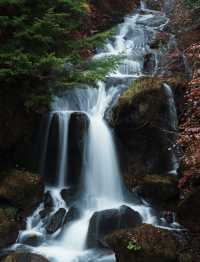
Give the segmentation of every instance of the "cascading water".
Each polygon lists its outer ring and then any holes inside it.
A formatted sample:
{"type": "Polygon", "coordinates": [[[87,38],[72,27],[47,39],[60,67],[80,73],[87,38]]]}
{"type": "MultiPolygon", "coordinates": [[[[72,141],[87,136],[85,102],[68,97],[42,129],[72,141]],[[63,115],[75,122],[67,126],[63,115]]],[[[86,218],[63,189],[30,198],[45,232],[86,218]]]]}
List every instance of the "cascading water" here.
{"type": "Polygon", "coordinates": [[[47,234],[46,226],[49,222],[48,218],[41,219],[41,212],[46,208],[43,202],[29,219],[28,217],[26,230],[20,233],[17,243],[12,247],[15,249],[26,248],[32,251],[46,256],[50,261],[62,262],[83,261],[81,262],[97,261],[115,261],[114,254],[109,254],[103,255],[93,250],[88,251],[86,248],[86,241],[90,218],[96,211],[119,207],[124,203],[139,212],[142,217],[144,222],[154,224],[156,223],[156,218],[151,214],[151,210],[146,204],[135,204],[127,201],[122,186],[115,147],[112,134],[104,119],[106,111],[113,102],[128,85],[133,80],[143,75],[144,55],[151,51],[148,44],[157,30],[167,23],[167,19],[163,14],[145,9],[140,15],[140,9],[136,14],[126,17],[124,23],[119,26],[118,32],[113,41],[108,41],[103,50],[99,50],[93,59],[97,59],[112,55],[123,55],[123,61],[115,72],[108,75],[105,83],[99,82],[97,89],[88,87],[78,88],[68,92],[60,97],[56,97],[52,106],[53,111],[49,114],[47,129],[44,140],[44,147],[42,159],[44,170],[44,165],[49,165],[46,160],[50,159],[53,161],[58,158],[55,162],[57,178],[53,186],[48,185],[45,191],[49,191],[53,202],[53,207],[49,212],[48,217],[55,216],[60,209],[68,211],[68,207],[60,194],[63,189],[71,186],[66,183],[69,174],[68,147],[70,122],[73,114],[79,113],[89,122],[89,128],[84,130],[82,154],[83,154],[83,161],[81,169],[81,181],[78,196],[76,199],[76,205],[79,209],[80,215],[78,219],[57,230],[51,235],[47,234]],[[51,147],[55,150],[50,150],[50,154],[56,153],[59,156],[47,158],[48,150],[47,144],[52,142],[50,134],[52,121],[57,128],[58,137],[56,147],[51,147]],[[36,248],[26,244],[26,239],[31,235],[35,235],[42,241],[36,248]]]}

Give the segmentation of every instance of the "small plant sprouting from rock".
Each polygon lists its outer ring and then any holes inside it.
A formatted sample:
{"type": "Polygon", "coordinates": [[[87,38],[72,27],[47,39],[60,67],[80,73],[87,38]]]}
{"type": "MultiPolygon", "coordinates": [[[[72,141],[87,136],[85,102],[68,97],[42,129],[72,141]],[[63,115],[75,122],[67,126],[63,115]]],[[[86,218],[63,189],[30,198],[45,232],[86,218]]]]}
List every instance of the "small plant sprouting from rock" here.
{"type": "Polygon", "coordinates": [[[141,250],[142,247],[135,241],[137,240],[133,240],[129,241],[129,242],[127,246],[127,248],[128,250],[136,252],[141,250]]]}

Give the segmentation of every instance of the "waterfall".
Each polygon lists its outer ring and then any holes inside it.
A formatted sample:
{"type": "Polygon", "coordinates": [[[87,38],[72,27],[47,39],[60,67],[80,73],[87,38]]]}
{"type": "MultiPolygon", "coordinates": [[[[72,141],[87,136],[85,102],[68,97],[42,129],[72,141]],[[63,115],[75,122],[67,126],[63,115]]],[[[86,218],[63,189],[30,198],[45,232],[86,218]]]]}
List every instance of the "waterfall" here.
{"type": "Polygon", "coordinates": [[[28,220],[26,230],[20,233],[18,240],[13,249],[27,249],[45,256],[52,262],[75,262],[79,261],[86,262],[92,261],[111,262],[115,261],[113,253],[102,253],[95,250],[87,250],[86,245],[87,234],[90,220],[94,212],[127,205],[136,211],[141,215],[143,222],[155,224],[157,219],[151,214],[151,209],[145,202],[135,203],[127,200],[123,189],[112,130],[108,127],[105,121],[105,115],[110,106],[133,80],[143,75],[144,55],[150,52],[149,42],[167,20],[163,14],[147,10],[126,17],[123,24],[119,25],[116,35],[112,40],[108,39],[105,47],[97,52],[93,59],[98,59],[115,55],[123,55],[123,61],[115,71],[107,75],[105,82],[97,83],[98,88],[83,86],[70,90],[55,98],[52,104],[52,111],[48,120],[44,142],[44,146],[42,158],[43,168],[50,166],[45,173],[51,178],[52,183],[45,187],[53,202],[53,208],[45,211],[45,203],[42,203],[28,220]],[[71,206],[64,200],[63,193],[76,192],[72,197],[74,207],[79,213],[78,218],[74,221],[64,224],[51,235],[49,235],[46,228],[51,221],[52,217],[56,216],[60,209],[63,213],[70,211],[71,206]],[[24,240],[33,235],[39,237],[41,242],[35,247],[26,244],[24,240]],[[70,133],[74,135],[77,152],[69,151],[71,141],[69,137],[70,133]],[[153,18],[158,18],[160,25],[151,23],[153,18]],[[71,131],[71,121],[75,121],[76,129],[71,131]],[[47,217],[40,217],[42,211],[49,212],[47,217]],[[77,180],[77,184],[69,183],[70,177],[77,180]],[[75,159],[74,163],[69,160],[73,152],[75,159]],[[53,145],[48,147],[52,143],[53,145]]]}
{"type": "Polygon", "coordinates": [[[85,182],[86,194],[95,198],[99,202],[103,209],[109,201],[118,202],[122,202],[123,198],[122,189],[117,159],[112,136],[106,124],[103,119],[97,116],[91,116],[90,119],[90,125],[87,146],[88,144],[87,152],[86,167],[85,172],[86,178],[85,182]]]}
{"type": "Polygon", "coordinates": [[[68,126],[70,118],[70,113],[61,111],[61,112],[57,113],[59,114],[59,128],[60,132],[59,141],[59,146],[60,150],[59,155],[59,163],[58,180],[58,187],[64,187],[65,185],[65,176],[67,168],[67,156],[68,138],[68,126]]]}

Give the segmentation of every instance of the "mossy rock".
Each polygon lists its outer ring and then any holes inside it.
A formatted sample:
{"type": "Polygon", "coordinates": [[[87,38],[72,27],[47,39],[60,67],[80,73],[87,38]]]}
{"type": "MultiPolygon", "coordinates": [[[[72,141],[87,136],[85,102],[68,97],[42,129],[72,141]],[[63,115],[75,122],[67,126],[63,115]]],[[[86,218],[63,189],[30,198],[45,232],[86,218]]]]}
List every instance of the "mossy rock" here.
{"type": "Polygon", "coordinates": [[[106,236],[105,240],[110,247],[115,253],[118,262],[125,262],[129,261],[134,262],[177,262],[178,246],[178,242],[174,236],[171,232],[164,229],[157,228],[151,225],[146,224],[131,230],[121,230],[117,231],[110,235],[106,236]]]}
{"type": "Polygon", "coordinates": [[[47,262],[49,261],[45,258],[39,255],[31,253],[21,253],[15,252],[11,254],[6,257],[3,261],[4,262],[26,262],[24,261],[29,262],[47,262]]]}
{"type": "Polygon", "coordinates": [[[184,85],[184,79],[182,75],[177,75],[173,77],[143,77],[139,79],[134,81],[130,87],[123,93],[113,111],[111,125],[115,127],[119,126],[121,123],[130,121],[132,120],[135,124],[137,129],[137,123],[139,126],[147,122],[157,123],[163,120],[162,113],[164,109],[166,97],[161,88],[164,83],[169,84],[173,90],[175,98],[175,100],[179,100],[179,93],[183,93],[184,85]],[[130,115],[134,113],[134,115],[130,115]]]}
{"type": "Polygon", "coordinates": [[[30,211],[37,206],[42,199],[44,187],[42,182],[42,178],[27,171],[12,170],[10,171],[5,171],[0,173],[0,200],[10,204],[13,206],[22,210],[30,211]]]}

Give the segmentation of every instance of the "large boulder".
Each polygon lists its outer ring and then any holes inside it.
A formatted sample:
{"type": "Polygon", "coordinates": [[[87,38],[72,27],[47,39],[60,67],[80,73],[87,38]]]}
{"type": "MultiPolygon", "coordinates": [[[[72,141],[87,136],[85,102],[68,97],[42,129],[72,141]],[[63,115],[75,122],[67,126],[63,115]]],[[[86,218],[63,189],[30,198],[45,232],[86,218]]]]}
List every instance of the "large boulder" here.
{"type": "Polygon", "coordinates": [[[177,202],[179,197],[178,182],[176,178],[172,176],[169,176],[147,175],[138,179],[136,183],[137,185],[134,190],[138,193],[137,194],[154,205],[162,207],[169,207],[169,205],[173,205],[177,202]]]}
{"type": "Polygon", "coordinates": [[[0,201],[8,203],[17,208],[18,208],[23,211],[26,211],[27,214],[32,212],[35,207],[42,201],[44,186],[42,182],[42,178],[36,175],[26,171],[10,170],[12,171],[6,171],[1,173],[0,176],[0,201]]]}
{"type": "Polygon", "coordinates": [[[176,77],[144,77],[133,82],[129,89],[123,93],[114,109],[113,108],[111,123],[115,131],[118,143],[120,147],[119,152],[124,164],[122,165],[123,173],[130,179],[126,179],[126,182],[138,175],[139,176],[149,174],[164,174],[177,169],[176,149],[173,145],[175,144],[177,136],[176,117],[175,107],[173,103],[173,94],[176,106],[180,100],[179,90],[183,89],[183,83],[181,75],[177,75],[176,77]],[[171,86],[172,91],[171,92],[165,83],[171,86]]]}
{"type": "Polygon", "coordinates": [[[109,247],[114,251],[116,256],[117,262],[125,262],[129,261],[138,262],[144,262],[148,261],[157,262],[176,262],[178,253],[178,242],[174,236],[171,232],[164,229],[156,228],[154,226],[145,224],[141,226],[134,229],[128,230],[121,230],[117,231],[110,235],[106,236],[105,240],[109,247]]]}
{"type": "Polygon", "coordinates": [[[21,253],[15,252],[11,254],[6,257],[2,262],[47,262],[49,261],[45,258],[39,255],[31,253],[21,253]]]}
{"type": "Polygon", "coordinates": [[[199,233],[200,231],[199,216],[200,218],[200,188],[197,188],[195,191],[188,193],[185,197],[180,203],[178,207],[177,214],[177,218],[180,223],[192,232],[199,233]]]}
{"type": "Polygon", "coordinates": [[[142,221],[141,217],[139,213],[126,206],[122,206],[118,209],[112,209],[96,212],[95,212],[90,221],[88,232],[87,241],[87,245],[89,248],[94,247],[98,247],[96,246],[102,245],[106,246],[106,243],[104,241],[104,237],[108,234],[109,234],[118,229],[131,228],[132,228],[142,223],[142,221]]]}

